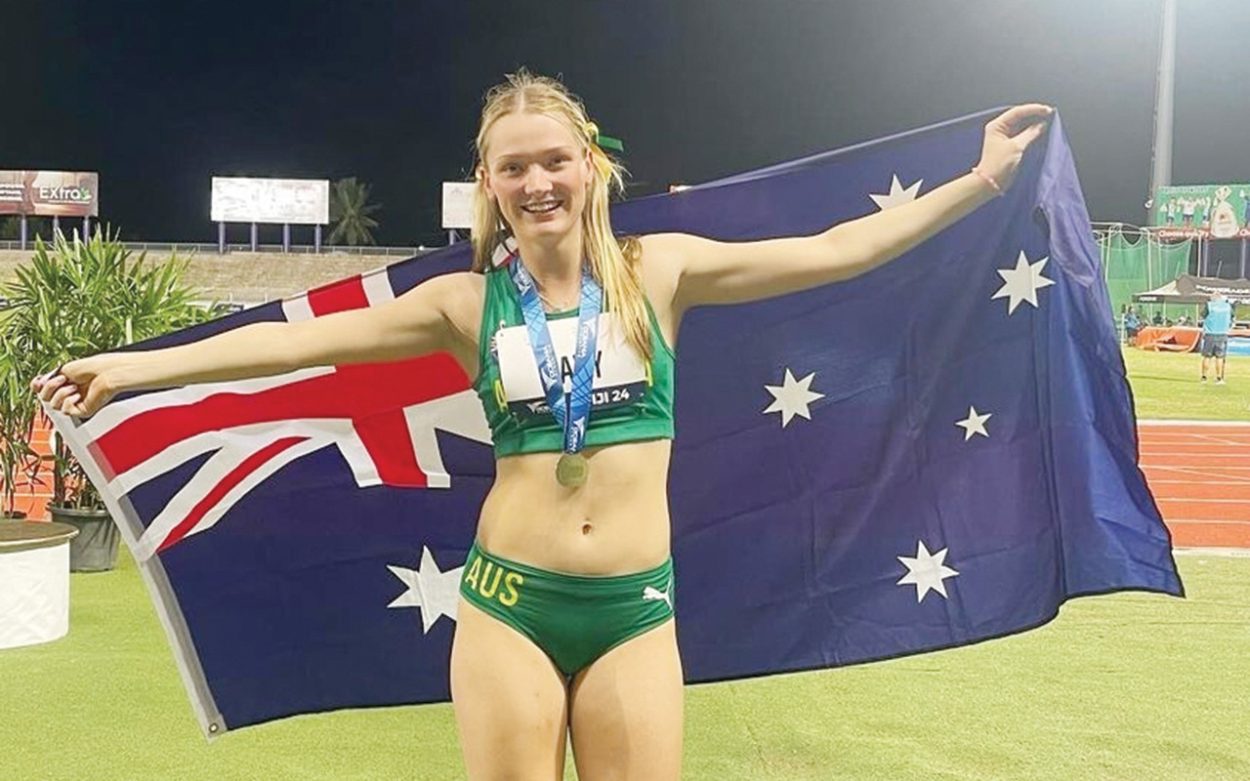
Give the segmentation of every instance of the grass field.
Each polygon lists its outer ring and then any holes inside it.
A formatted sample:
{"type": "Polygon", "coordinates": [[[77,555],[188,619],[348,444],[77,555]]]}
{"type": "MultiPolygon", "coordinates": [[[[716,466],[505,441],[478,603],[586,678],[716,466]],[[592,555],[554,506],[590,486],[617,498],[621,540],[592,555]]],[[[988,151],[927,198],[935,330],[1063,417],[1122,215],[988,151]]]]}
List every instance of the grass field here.
{"type": "Polygon", "coordinates": [[[1133,348],[1123,348],[1125,364],[1134,394],[1137,416],[1142,419],[1179,419],[1250,420],[1250,356],[1230,356],[1226,362],[1226,386],[1214,385],[1214,364],[1209,367],[1208,383],[1199,383],[1201,357],[1195,353],[1184,354],[1146,351],[1133,348]]]}
{"type": "MultiPolygon", "coordinates": [[[[788,781],[843,779],[1125,779],[1250,779],[1250,743],[1245,739],[1250,686],[1250,557],[1185,555],[1178,558],[1189,599],[1130,593],[1072,601],[1051,624],[1034,631],[969,647],[844,669],[688,688],[685,779],[788,781]]],[[[132,560],[125,553],[115,572],[72,575],[72,630],[68,637],[48,645],[0,652],[0,778],[6,781],[265,780],[402,780],[463,778],[449,705],[354,711],[300,717],[231,733],[209,744],[200,736],[161,629],[132,560]]]]}
{"type": "MultiPolygon", "coordinates": [[[[684,779],[787,781],[846,779],[1004,780],[1023,779],[1242,781],[1250,777],[1250,557],[1189,554],[1177,557],[1189,596],[1184,600],[1145,594],[1123,594],[1074,600],[1053,623],[1034,631],[969,647],[850,668],[688,688],[684,779]]],[[[239,731],[208,744],[198,731],[166,641],[132,559],[124,551],[116,571],[72,576],[71,634],[54,644],[0,652],[0,781],[268,780],[411,780],[463,778],[451,710],[446,705],[353,711],[301,717],[239,731]]],[[[1230,358],[1227,386],[1198,385],[1198,356],[1125,350],[1139,418],[1250,420],[1250,358],[1230,358]]]]}

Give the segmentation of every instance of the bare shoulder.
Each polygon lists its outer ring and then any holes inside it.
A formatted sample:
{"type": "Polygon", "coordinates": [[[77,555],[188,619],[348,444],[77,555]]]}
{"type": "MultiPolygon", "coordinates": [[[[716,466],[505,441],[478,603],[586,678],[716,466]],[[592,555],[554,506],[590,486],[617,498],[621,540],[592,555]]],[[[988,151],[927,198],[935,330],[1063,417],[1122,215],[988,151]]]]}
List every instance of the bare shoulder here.
{"type": "Polygon", "coordinates": [[[479,298],[483,295],[485,280],[485,275],[469,271],[461,271],[442,274],[433,277],[420,284],[433,287],[447,304],[456,304],[468,299],[479,298]]]}
{"type": "Polygon", "coordinates": [[[685,234],[664,233],[637,236],[640,249],[640,263],[643,286],[654,311],[666,341],[670,346],[675,344],[683,312],[677,303],[677,292],[682,273],[682,247],[685,234]]]}
{"type": "Polygon", "coordinates": [[[654,306],[664,306],[670,309],[682,273],[683,249],[687,235],[678,233],[658,233],[637,236],[640,248],[641,271],[645,289],[654,306]]]}
{"type": "Polygon", "coordinates": [[[438,275],[422,283],[421,287],[430,286],[434,299],[458,337],[467,339],[472,342],[476,342],[484,298],[485,275],[468,271],[463,271],[438,275]]]}

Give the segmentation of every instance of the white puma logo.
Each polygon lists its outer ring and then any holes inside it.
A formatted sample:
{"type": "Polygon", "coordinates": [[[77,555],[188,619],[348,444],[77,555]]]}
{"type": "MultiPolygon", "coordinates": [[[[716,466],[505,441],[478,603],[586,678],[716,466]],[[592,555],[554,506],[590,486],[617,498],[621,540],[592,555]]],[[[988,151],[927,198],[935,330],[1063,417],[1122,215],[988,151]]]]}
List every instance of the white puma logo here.
{"type": "Polygon", "coordinates": [[[645,587],[643,593],[643,601],[664,601],[669,607],[671,611],[673,608],[670,595],[672,585],[671,580],[667,591],[662,592],[650,586],[645,587]]]}

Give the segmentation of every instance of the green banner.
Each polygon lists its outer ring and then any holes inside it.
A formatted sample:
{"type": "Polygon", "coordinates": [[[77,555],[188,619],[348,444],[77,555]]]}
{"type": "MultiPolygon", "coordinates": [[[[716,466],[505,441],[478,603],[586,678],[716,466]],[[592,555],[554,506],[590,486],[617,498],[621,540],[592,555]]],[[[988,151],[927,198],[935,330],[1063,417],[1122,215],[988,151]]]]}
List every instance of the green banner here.
{"type": "Polygon", "coordinates": [[[1213,238],[1217,239],[1250,238],[1250,184],[1172,186],[1158,188],[1153,199],[1152,224],[1160,238],[1213,238]]]}

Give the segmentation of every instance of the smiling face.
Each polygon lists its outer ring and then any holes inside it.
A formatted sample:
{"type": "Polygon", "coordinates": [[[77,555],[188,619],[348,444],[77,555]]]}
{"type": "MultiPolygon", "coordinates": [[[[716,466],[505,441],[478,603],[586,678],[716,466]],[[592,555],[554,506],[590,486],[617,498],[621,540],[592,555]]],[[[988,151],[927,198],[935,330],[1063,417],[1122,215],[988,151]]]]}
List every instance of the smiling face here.
{"type": "Polygon", "coordinates": [[[558,241],[574,230],[580,230],[582,213],[586,204],[588,186],[592,180],[588,149],[563,122],[544,114],[515,111],[500,117],[489,129],[485,146],[482,182],[485,192],[497,205],[503,217],[519,240],[558,241]]]}

